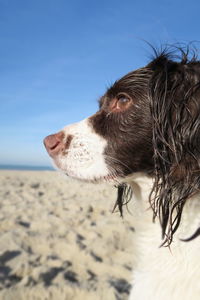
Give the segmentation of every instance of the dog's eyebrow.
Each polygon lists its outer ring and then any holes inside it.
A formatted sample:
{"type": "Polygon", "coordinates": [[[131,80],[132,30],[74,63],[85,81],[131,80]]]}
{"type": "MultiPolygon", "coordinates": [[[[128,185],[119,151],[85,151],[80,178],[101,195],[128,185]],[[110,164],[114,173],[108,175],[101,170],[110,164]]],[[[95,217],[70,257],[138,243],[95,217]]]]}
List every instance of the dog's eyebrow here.
{"type": "Polygon", "coordinates": [[[101,108],[103,104],[103,103],[105,100],[105,96],[101,97],[98,101],[99,105],[99,108],[101,108]]]}

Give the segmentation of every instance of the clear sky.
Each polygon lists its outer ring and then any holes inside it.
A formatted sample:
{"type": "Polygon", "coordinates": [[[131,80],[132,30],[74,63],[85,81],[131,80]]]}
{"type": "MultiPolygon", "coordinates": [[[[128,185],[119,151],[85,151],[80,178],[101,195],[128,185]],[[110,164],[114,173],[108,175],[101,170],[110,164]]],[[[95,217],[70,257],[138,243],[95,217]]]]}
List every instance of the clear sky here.
{"type": "Polygon", "coordinates": [[[151,53],[149,48],[143,39],[156,46],[165,43],[200,41],[200,0],[187,0],[158,0],[152,1],[142,0],[98,0],[0,0],[0,159],[0,164],[50,165],[50,161],[43,147],[42,141],[45,136],[57,131],[67,124],[81,120],[97,110],[97,99],[104,93],[105,89],[117,79],[128,72],[146,64],[151,53]]]}

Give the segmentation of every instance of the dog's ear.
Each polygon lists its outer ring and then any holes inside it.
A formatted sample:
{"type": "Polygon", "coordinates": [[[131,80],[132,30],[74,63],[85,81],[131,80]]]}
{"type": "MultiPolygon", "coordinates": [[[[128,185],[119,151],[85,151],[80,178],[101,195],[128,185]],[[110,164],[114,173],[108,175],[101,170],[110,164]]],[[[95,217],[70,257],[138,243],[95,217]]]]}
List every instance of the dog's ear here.
{"type": "Polygon", "coordinates": [[[166,55],[162,54],[147,66],[153,70],[149,89],[150,91],[151,110],[153,122],[153,146],[154,150],[155,182],[150,197],[150,202],[154,212],[154,220],[158,215],[162,229],[162,236],[164,240],[163,245],[168,245],[172,242],[173,236],[177,229],[181,220],[182,213],[186,200],[195,194],[200,189],[200,62],[190,61],[184,58],[181,62],[175,62],[171,60],[166,55]]]}

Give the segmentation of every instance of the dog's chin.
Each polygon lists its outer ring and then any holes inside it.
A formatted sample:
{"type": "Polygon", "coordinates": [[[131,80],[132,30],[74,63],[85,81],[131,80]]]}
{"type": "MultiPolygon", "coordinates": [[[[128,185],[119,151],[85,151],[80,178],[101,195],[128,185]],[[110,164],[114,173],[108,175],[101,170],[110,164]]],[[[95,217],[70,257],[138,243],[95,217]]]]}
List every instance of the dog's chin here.
{"type": "Polygon", "coordinates": [[[98,184],[105,183],[115,184],[119,183],[120,180],[119,177],[115,176],[111,174],[107,174],[103,176],[87,176],[84,174],[79,173],[75,173],[70,170],[71,171],[67,170],[61,168],[60,171],[68,177],[79,181],[90,183],[94,183],[98,184]]]}
{"type": "Polygon", "coordinates": [[[67,166],[63,166],[60,161],[61,160],[53,159],[52,158],[52,163],[55,169],[67,177],[75,180],[84,182],[88,183],[92,183],[97,184],[105,183],[114,184],[112,185],[118,184],[122,181],[123,177],[124,176],[116,175],[117,174],[113,175],[112,173],[108,172],[104,175],[95,176],[95,175],[87,173],[87,169],[81,171],[80,168],[78,172],[77,173],[77,169],[75,170],[70,169],[72,168],[67,168],[67,166]]]}
{"type": "Polygon", "coordinates": [[[99,184],[103,183],[116,184],[120,182],[120,178],[116,177],[118,176],[113,176],[112,174],[108,174],[104,176],[97,177],[93,176],[87,177],[83,175],[79,174],[77,174],[70,172],[66,170],[60,169],[58,169],[60,172],[69,178],[71,178],[75,180],[80,181],[87,183],[99,184]]]}

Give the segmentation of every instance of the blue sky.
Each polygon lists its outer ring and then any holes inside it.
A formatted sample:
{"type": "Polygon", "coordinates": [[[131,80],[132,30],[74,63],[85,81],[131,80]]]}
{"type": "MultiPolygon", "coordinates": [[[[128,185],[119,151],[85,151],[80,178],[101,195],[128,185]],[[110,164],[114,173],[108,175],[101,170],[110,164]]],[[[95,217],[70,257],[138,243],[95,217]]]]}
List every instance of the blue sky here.
{"type": "Polygon", "coordinates": [[[147,63],[151,52],[147,44],[142,40],[146,40],[156,46],[165,43],[200,41],[200,20],[199,16],[200,6],[199,0],[193,0],[189,2],[184,0],[156,1],[113,0],[109,1],[81,0],[0,0],[0,136],[1,140],[0,155],[0,164],[50,165],[50,161],[43,147],[42,141],[45,136],[57,131],[67,124],[81,120],[97,110],[97,100],[104,93],[105,89],[124,74],[147,63]]]}

